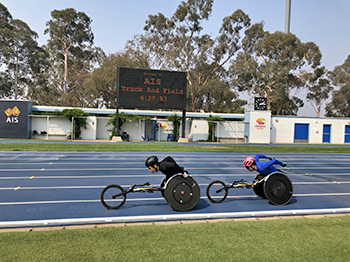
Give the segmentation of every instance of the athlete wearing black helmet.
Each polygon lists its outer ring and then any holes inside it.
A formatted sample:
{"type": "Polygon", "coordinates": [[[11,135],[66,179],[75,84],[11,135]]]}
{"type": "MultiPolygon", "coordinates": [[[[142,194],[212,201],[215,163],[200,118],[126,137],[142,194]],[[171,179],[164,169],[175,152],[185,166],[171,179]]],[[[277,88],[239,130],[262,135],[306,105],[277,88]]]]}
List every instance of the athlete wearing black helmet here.
{"type": "Polygon", "coordinates": [[[161,161],[159,163],[158,157],[156,156],[151,156],[147,158],[145,162],[145,166],[148,168],[151,173],[154,173],[160,171],[166,176],[166,181],[174,175],[177,174],[186,172],[183,168],[178,165],[174,159],[170,156],[168,156],[161,161]]]}

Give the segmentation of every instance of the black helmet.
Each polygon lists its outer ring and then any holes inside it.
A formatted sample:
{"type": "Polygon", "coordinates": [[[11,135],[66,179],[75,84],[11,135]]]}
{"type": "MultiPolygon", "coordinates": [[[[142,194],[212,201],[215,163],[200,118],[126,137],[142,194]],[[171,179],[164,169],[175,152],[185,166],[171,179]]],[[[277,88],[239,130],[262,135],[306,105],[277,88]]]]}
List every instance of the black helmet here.
{"type": "Polygon", "coordinates": [[[145,162],[145,166],[148,167],[155,165],[153,164],[157,164],[159,163],[158,160],[157,156],[151,156],[147,158],[145,162]]]}

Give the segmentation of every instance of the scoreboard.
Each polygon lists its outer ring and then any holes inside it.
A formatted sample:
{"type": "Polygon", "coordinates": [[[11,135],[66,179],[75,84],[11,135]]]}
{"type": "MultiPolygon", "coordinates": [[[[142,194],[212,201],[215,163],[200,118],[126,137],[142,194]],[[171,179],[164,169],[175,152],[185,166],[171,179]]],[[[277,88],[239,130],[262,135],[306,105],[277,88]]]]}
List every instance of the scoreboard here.
{"type": "Polygon", "coordinates": [[[117,88],[117,107],[130,108],[166,109],[171,109],[186,110],[186,89],[187,85],[186,72],[168,71],[161,70],[143,69],[122,67],[118,67],[117,77],[118,81],[117,88]]]}

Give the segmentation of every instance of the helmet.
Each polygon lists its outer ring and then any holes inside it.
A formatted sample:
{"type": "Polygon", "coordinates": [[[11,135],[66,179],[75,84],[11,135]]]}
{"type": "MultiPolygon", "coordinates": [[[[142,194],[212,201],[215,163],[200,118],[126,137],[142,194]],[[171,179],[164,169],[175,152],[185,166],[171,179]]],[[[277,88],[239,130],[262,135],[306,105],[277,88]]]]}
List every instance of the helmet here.
{"type": "Polygon", "coordinates": [[[157,164],[159,163],[158,160],[157,156],[151,156],[147,158],[145,162],[145,166],[148,167],[155,165],[153,164],[157,164]]]}
{"type": "Polygon", "coordinates": [[[249,156],[245,158],[243,162],[243,165],[244,167],[248,167],[252,166],[255,161],[255,159],[253,157],[249,156]]]}

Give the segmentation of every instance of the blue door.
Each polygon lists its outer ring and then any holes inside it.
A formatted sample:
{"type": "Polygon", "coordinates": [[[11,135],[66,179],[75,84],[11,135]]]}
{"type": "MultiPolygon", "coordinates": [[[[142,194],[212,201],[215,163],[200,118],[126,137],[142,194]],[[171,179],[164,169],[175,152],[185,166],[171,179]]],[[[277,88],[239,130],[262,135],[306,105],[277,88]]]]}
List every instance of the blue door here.
{"type": "Polygon", "coordinates": [[[331,129],[331,125],[327,124],[324,124],[323,127],[323,143],[330,143],[330,137],[331,129]]]}
{"type": "Polygon", "coordinates": [[[153,141],[157,141],[157,120],[153,120],[153,141]]]}
{"type": "Polygon", "coordinates": [[[296,122],[295,126],[294,135],[294,142],[297,143],[308,143],[309,125],[310,124],[297,124],[296,122]]]}
{"type": "Polygon", "coordinates": [[[347,143],[350,143],[350,125],[346,125],[345,128],[345,141],[343,142],[347,143]]]}

